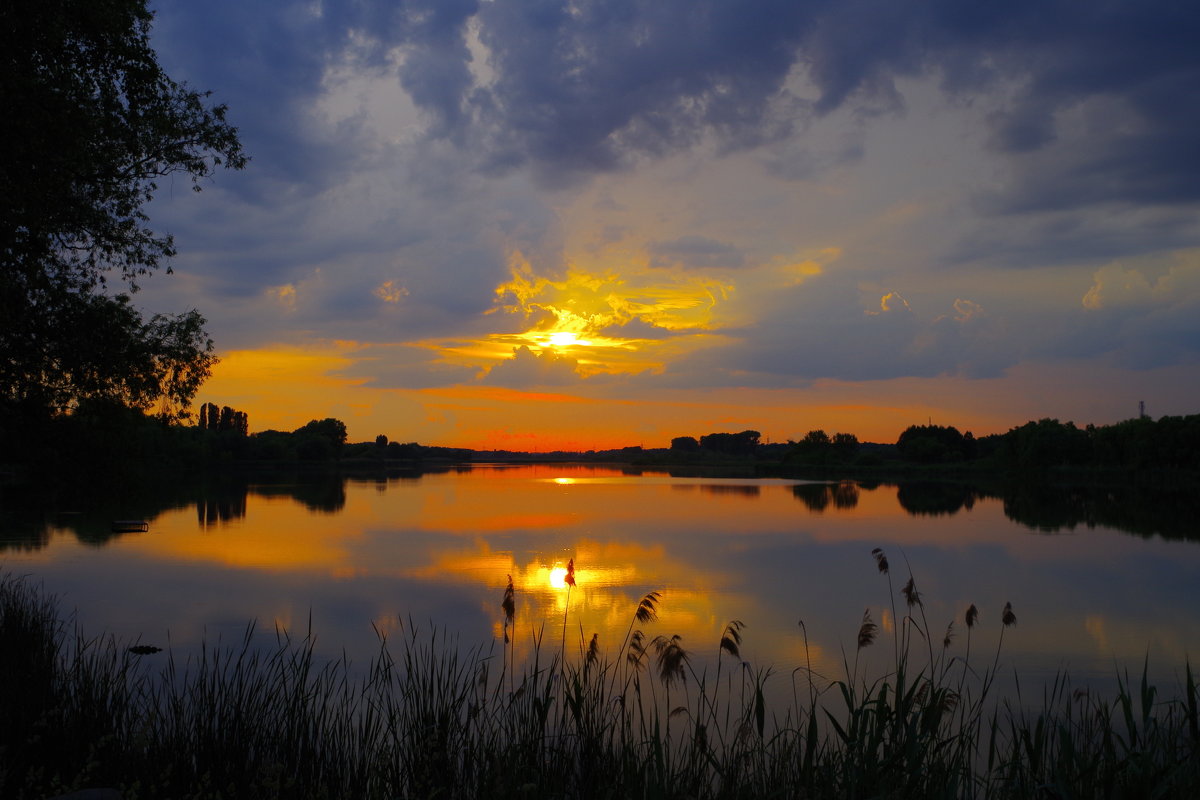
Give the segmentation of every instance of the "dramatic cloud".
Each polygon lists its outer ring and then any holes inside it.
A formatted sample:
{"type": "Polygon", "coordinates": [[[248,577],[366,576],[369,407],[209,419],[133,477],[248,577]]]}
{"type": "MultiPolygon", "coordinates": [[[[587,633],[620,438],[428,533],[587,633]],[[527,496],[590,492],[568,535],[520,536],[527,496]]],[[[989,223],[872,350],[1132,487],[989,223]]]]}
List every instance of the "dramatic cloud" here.
{"type": "Polygon", "coordinates": [[[337,351],[335,378],[372,391],[487,388],[490,403],[518,402],[500,390],[551,386],[630,403],[652,392],[786,390],[797,404],[827,381],[877,386],[889,381],[1014,381],[1034,368],[1103,363],[1118,369],[1194,369],[1200,357],[1196,254],[1200,249],[1200,73],[1200,7],[1163,0],[1093,4],[1044,0],[988,5],[941,2],[747,0],[426,0],[397,4],[342,1],[255,3],[158,3],[154,37],[166,70],[225,103],[253,160],[243,174],[219,175],[199,196],[165,183],[151,208],[153,222],[178,241],[177,275],[148,281],[138,300],[155,311],[199,307],[223,352],[337,351]]]}

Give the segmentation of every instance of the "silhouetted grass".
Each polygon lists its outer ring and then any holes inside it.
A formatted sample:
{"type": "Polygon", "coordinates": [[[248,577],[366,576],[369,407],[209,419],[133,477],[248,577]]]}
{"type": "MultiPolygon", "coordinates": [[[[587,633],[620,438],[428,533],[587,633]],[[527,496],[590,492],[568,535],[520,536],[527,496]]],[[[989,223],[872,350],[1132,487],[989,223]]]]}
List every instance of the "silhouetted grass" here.
{"type": "MultiPolygon", "coordinates": [[[[544,650],[536,636],[527,663],[514,665],[512,653],[462,646],[438,630],[404,626],[396,643],[380,635],[380,650],[364,670],[340,660],[318,665],[311,633],[299,639],[277,630],[273,647],[263,648],[249,625],[240,643],[207,645],[182,665],[168,652],[150,661],[115,640],[71,636],[54,599],[22,580],[0,575],[0,797],[39,798],[84,787],[116,787],[124,798],[660,797],[664,798],[869,797],[956,798],[1195,796],[1200,790],[1199,693],[1189,665],[1181,698],[1163,700],[1148,682],[1121,675],[1115,698],[1072,691],[1065,675],[1048,688],[1040,703],[992,697],[1001,649],[971,661],[971,635],[979,620],[973,606],[965,616],[966,656],[952,656],[953,623],[940,638],[930,630],[920,592],[911,578],[899,594],[905,603],[886,675],[860,674],[859,650],[876,645],[879,631],[868,613],[837,681],[818,679],[807,662],[791,674],[792,703],[767,703],[768,682],[781,679],[739,660],[744,624],[732,620],[721,633],[711,677],[676,636],[648,637],[640,627],[655,621],[660,597],[650,592],[631,612],[631,627],[615,656],[588,646],[576,664],[557,641],[544,650]]],[[[510,623],[513,594],[508,589],[501,608],[510,623]]],[[[1008,606],[1000,633],[1017,620],[1008,606]]]]}

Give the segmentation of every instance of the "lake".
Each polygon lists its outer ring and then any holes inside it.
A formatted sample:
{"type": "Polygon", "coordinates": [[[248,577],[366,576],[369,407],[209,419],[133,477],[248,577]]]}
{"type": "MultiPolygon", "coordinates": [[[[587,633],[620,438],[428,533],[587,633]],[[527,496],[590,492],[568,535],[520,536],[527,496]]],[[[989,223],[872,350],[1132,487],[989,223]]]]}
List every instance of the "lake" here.
{"type": "Polygon", "coordinates": [[[1066,669],[1075,683],[1111,688],[1116,666],[1139,676],[1145,659],[1164,694],[1175,695],[1186,658],[1200,645],[1200,518],[1193,492],[1160,490],[982,489],[957,484],[834,482],[674,475],[662,470],[575,465],[478,466],[362,478],[315,474],[286,477],[235,476],[158,491],[132,486],[124,490],[60,492],[52,500],[6,497],[0,525],[0,568],[42,583],[90,636],[102,633],[190,653],[200,641],[237,643],[252,619],[263,637],[278,628],[316,632],[318,654],[367,661],[378,648],[378,634],[436,627],[465,645],[500,648],[505,631],[501,602],[509,575],[515,590],[514,646],[523,654],[540,634],[543,651],[576,653],[594,635],[610,654],[622,645],[640,598],[660,591],[659,618],[643,627],[647,636],[678,634],[698,665],[711,664],[727,623],[744,622],[740,658],[756,668],[771,666],[784,684],[795,667],[808,664],[825,679],[842,677],[865,612],[880,626],[880,639],[862,657],[888,663],[897,616],[907,613],[901,588],[911,575],[919,589],[933,649],[940,653],[948,623],[954,622],[950,656],[966,656],[965,609],[974,603],[981,615],[970,635],[972,663],[991,664],[999,645],[1001,609],[1010,601],[1018,622],[1005,630],[999,668],[1035,685],[1066,669]],[[147,519],[147,532],[112,533],[112,519],[147,519]],[[891,562],[888,576],[876,570],[875,547],[891,562]],[[565,568],[573,560],[575,587],[565,584],[565,568]]]}

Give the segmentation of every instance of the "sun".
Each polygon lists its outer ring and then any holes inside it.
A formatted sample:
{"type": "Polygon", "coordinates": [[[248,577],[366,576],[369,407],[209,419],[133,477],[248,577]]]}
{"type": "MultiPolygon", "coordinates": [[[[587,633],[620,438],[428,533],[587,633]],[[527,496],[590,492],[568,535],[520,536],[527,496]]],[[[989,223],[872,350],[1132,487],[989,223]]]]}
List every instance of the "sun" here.
{"type": "Polygon", "coordinates": [[[550,334],[548,338],[548,345],[555,347],[566,347],[582,343],[574,333],[569,331],[558,331],[550,334]]]}

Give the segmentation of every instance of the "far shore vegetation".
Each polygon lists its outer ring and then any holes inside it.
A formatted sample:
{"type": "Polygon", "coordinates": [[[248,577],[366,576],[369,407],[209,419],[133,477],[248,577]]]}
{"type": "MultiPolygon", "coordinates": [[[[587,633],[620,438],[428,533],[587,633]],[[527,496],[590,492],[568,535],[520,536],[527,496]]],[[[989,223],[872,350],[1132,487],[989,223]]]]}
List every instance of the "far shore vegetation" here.
{"type": "Polygon", "coordinates": [[[36,425],[0,413],[0,482],[47,480],[96,469],[133,471],[164,466],[185,470],[263,466],[358,470],[386,467],[479,463],[586,462],[722,471],[730,475],[762,476],[779,475],[830,479],[847,478],[1008,479],[1092,482],[1167,481],[1178,486],[1200,482],[1200,415],[1131,418],[1111,425],[1081,427],[1054,419],[1033,420],[1003,433],[977,437],[952,426],[912,424],[892,443],[861,442],[853,433],[812,430],[797,441],[766,443],[757,430],[675,437],[667,447],[632,446],[607,450],[536,452],[481,450],[392,441],[384,433],[367,442],[348,442],[346,425],[336,418],[315,419],[293,431],[252,431],[246,412],[209,403],[201,405],[195,418],[177,413],[169,419],[110,399],[79,402],[67,411],[45,417],[36,425]]]}

